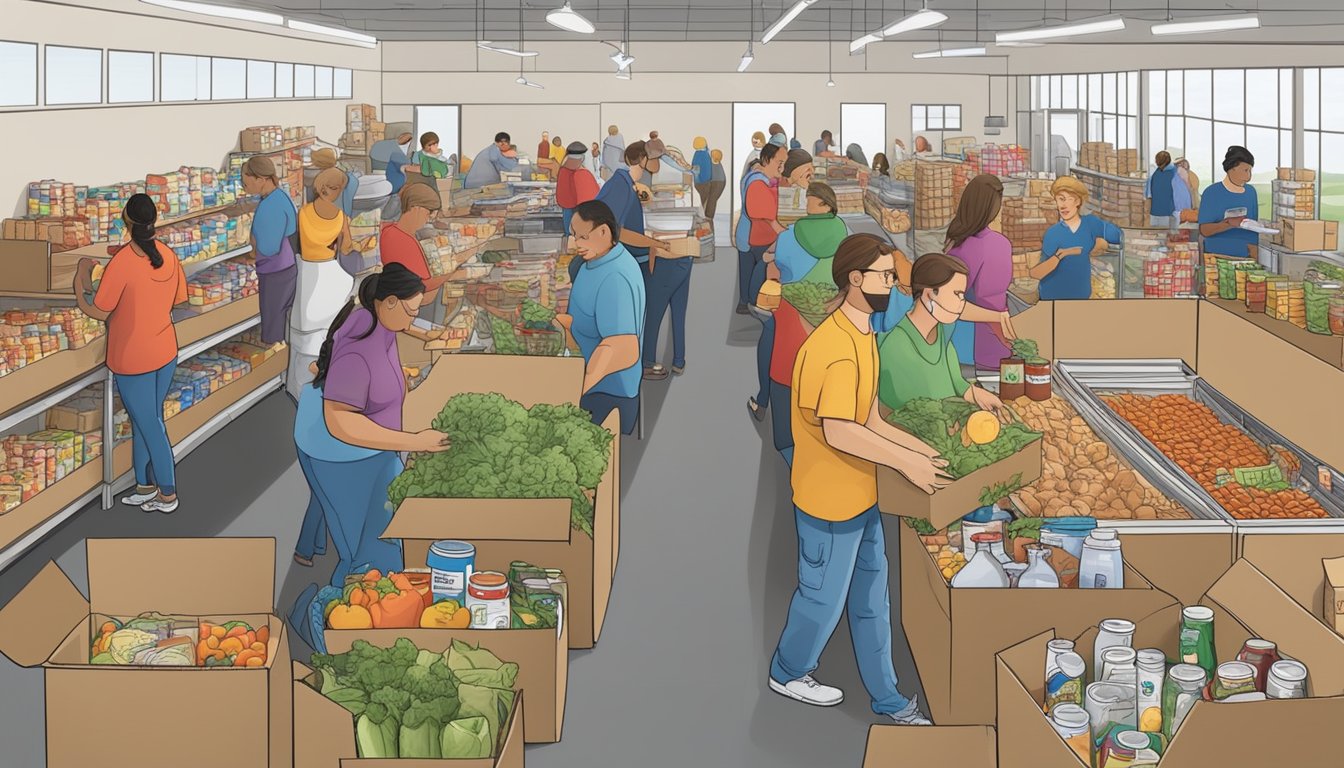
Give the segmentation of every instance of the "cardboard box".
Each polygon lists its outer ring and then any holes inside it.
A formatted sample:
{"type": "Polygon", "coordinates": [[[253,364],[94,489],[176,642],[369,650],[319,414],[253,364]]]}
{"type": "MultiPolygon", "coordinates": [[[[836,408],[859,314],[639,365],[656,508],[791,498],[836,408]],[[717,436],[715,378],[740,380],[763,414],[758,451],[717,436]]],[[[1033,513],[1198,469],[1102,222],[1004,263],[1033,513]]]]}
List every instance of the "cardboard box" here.
{"type": "Polygon", "coordinates": [[[906,727],[892,725],[872,725],[869,730],[863,768],[893,768],[897,766],[953,766],[957,768],[993,768],[997,765],[995,728],[987,726],[906,727]]]}
{"type": "Polygon", "coordinates": [[[1182,603],[1188,605],[1196,603],[1228,569],[1238,557],[1236,530],[1229,522],[1206,520],[1121,522],[1118,527],[1125,562],[1141,574],[1158,589],[1170,594],[1182,603]]]}
{"type": "Polygon", "coordinates": [[[525,764],[523,738],[525,719],[522,689],[518,690],[514,708],[499,740],[495,756],[487,759],[465,760],[401,759],[366,759],[357,757],[354,718],[348,710],[325,697],[305,681],[314,671],[295,661],[289,676],[292,681],[294,742],[293,768],[523,768],[525,764]]]}
{"type": "MultiPolygon", "coordinates": [[[[449,538],[473,542],[477,548],[476,562],[508,563],[515,559],[563,570],[567,581],[570,648],[591,648],[599,638],[606,614],[618,551],[620,479],[613,459],[596,492],[593,538],[571,528],[569,499],[406,499],[394,514],[384,536],[403,539],[405,563],[414,567],[423,563],[431,539],[449,538]],[[444,526],[445,515],[453,517],[451,527],[444,526]]],[[[439,359],[424,382],[407,395],[402,416],[406,430],[427,429],[449,398],[463,392],[495,392],[529,407],[537,403],[577,403],[582,386],[583,359],[485,355],[448,355],[439,359]]],[[[603,426],[618,434],[618,416],[614,412],[603,426]]],[[[620,443],[613,442],[613,454],[620,443]]]]}
{"type": "Polygon", "coordinates": [[[878,498],[881,511],[888,514],[926,519],[939,531],[983,505],[980,497],[991,487],[1002,483],[1015,481],[1022,485],[1029,484],[1040,478],[1042,471],[1042,439],[1038,438],[1009,457],[953,481],[930,496],[899,473],[887,467],[878,467],[878,498]]]}
{"type": "MultiPolygon", "coordinates": [[[[1205,768],[1209,766],[1296,765],[1327,765],[1338,752],[1338,736],[1322,723],[1339,722],[1344,715],[1344,638],[1333,634],[1302,606],[1296,604],[1250,563],[1239,559],[1200,601],[1215,612],[1215,642],[1220,662],[1233,659],[1246,639],[1257,636],[1277,642],[1280,652],[1304,663],[1309,669],[1309,700],[1271,700],[1236,704],[1196,703],[1166,750],[1160,768],[1205,768]],[[1271,738],[1254,738],[1250,734],[1272,734],[1271,738]]],[[[998,738],[1000,768],[1082,768],[1086,766],[1058,736],[1042,712],[1045,646],[1057,633],[1047,631],[1000,653],[997,660],[998,738]]],[[[1180,613],[1179,604],[1148,616],[1128,615],[1136,624],[1134,648],[1160,647],[1170,659],[1178,656],[1180,613]]],[[[1075,650],[1090,662],[1097,630],[1093,627],[1077,638],[1075,650]]]]}
{"type": "Polygon", "coordinates": [[[1334,250],[1338,249],[1338,222],[1312,219],[1296,219],[1282,218],[1279,222],[1280,233],[1279,240],[1286,249],[1295,252],[1334,250]]]}
{"type": "Polygon", "coordinates": [[[9,227],[10,222],[26,223],[26,220],[6,220],[5,239],[0,240],[0,267],[4,275],[4,288],[9,291],[26,292],[46,292],[50,290],[50,269],[51,245],[45,238],[23,237],[27,232],[9,227]]]}
{"type": "Polygon", "coordinates": [[[1157,359],[1180,358],[1193,367],[1196,359],[1197,318],[1200,302],[1192,299],[1114,299],[1102,301],[1055,301],[1054,318],[1054,359],[1157,359]],[[1099,333],[1097,329],[1115,329],[1106,333],[1099,333]]]}
{"type": "Polygon", "coordinates": [[[370,145],[369,133],[366,131],[348,131],[343,134],[338,143],[341,148],[356,150],[367,150],[370,145]]]}
{"type": "Polygon", "coordinates": [[[1314,182],[1316,174],[1314,170],[1289,168],[1285,167],[1277,167],[1277,178],[1281,181],[1314,182]]]}
{"type": "Polygon", "coordinates": [[[347,104],[346,109],[346,120],[347,124],[359,122],[370,122],[376,119],[377,113],[377,109],[374,105],[364,104],[347,104]]]}
{"type": "Polygon", "coordinates": [[[943,578],[939,568],[913,529],[900,524],[900,613],[892,618],[902,623],[917,668],[932,720],[941,725],[987,725],[996,722],[993,697],[994,655],[1031,635],[1056,628],[1062,636],[1073,636],[1104,619],[1115,617],[1142,617],[1177,604],[1173,597],[1155,588],[1133,568],[1125,567],[1125,589],[1047,589],[1043,590],[953,589],[943,578]]]}
{"type": "Polygon", "coordinates": [[[46,428],[85,433],[96,431],[102,427],[102,412],[100,408],[86,406],[82,408],[71,404],[62,404],[50,408],[46,413],[46,428]]]}
{"type": "Polygon", "coordinates": [[[49,768],[81,768],[107,761],[108,755],[134,755],[137,767],[179,768],[187,754],[203,755],[213,764],[286,768],[292,764],[292,706],[291,663],[285,623],[273,615],[275,540],[253,538],[163,539],[87,539],[88,601],[54,562],[50,562],[0,613],[0,650],[17,665],[44,668],[46,709],[46,755],[49,768]],[[271,629],[266,667],[231,669],[94,666],[89,664],[92,633],[107,617],[130,618],[146,611],[266,624],[271,629]],[[210,702],[211,716],[201,717],[201,702],[210,702]]]}
{"type": "Polygon", "coordinates": [[[1324,586],[1324,608],[1323,617],[1327,625],[1340,635],[1344,635],[1344,557],[1322,559],[1325,577],[1324,586]]]}
{"type": "Polygon", "coordinates": [[[678,238],[668,239],[663,241],[669,246],[671,257],[698,257],[700,254],[700,242],[698,238],[690,237],[676,237],[678,238]]]}

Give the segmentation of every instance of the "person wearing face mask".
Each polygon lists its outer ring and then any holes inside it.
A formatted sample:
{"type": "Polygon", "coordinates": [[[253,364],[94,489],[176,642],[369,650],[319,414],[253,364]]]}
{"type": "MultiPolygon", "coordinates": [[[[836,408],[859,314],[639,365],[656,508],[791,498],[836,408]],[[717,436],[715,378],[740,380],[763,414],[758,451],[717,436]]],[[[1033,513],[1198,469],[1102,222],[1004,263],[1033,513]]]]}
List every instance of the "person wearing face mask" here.
{"type": "Polygon", "coordinates": [[[1091,255],[1105,252],[1107,244],[1119,244],[1123,238],[1119,227],[1092,214],[1082,215],[1082,208],[1090,196],[1087,188],[1082,182],[1070,175],[1058,179],[1052,184],[1051,191],[1059,211],[1060,221],[1049,228],[1044,235],[1040,262],[1029,270],[1029,275],[1039,281],[1040,300],[1070,300],[1091,298],[1091,255]]]}
{"type": "Polygon", "coordinates": [[[838,246],[831,266],[833,283],[844,294],[840,305],[808,338],[799,351],[792,378],[791,421],[796,446],[790,475],[799,553],[798,582],[769,671],[769,690],[799,702],[820,707],[836,706],[845,699],[842,689],[822,684],[812,677],[842,615],[847,613],[854,654],[874,712],[901,725],[931,725],[919,710],[917,699],[900,693],[893,662],[889,580],[882,516],[877,507],[877,465],[893,468],[930,495],[950,482],[944,462],[929,445],[885,422],[877,411],[878,351],[870,325],[874,306],[884,304],[896,276],[892,247],[874,236],[849,236],[838,246]]]}
{"type": "Polygon", "coordinates": [[[914,304],[911,310],[880,343],[879,400],[885,408],[895,411],[916,398],[942,399],[960,397],[982,409],[999,414],[1004,406],[996,395],[967,381],[962,375],[950,330],[965,309],[968,271],[965,264],[957,257],[931,252],[914,261],[911,282],[914,304]]]}
{"type": "Polygon", "coordinates": [[[1242,221],[1258,221],[1258,195],[1250,185],[1255,161],[1253,155],[1243,146],[1230,146],[1227,151],[1222,166],[1226,175],[1222,181],[1207,188],[1202,195],[1198,218],[1204,253],[1238,258],[1258,258],[1258,233],[1240,227],[1242,221]]]}
{"type": "Polygon", "coordinates": [[[735,231],[735,244],[739,253],[739,303],[736,314],[749,314],[748,305],[756,298],[752,291],[752,278],[758,263],[762,262],[765,253],[784,229],[778,221],[778,186],[788,154],[779,146],[771,144],[762,148],[759,162],[749,170],[742,180],[740,195],[744,203],[735,231]]]}
{"type": "Polygon", "coordinates": [[[468,189],[474,189],[501,182],[501,172],[514,170],[518,166],[517,153],[512,147],[509,133],[499,132],[494,136],[494,143],[482,150],[473,161],[463,186],[468,189]]]}

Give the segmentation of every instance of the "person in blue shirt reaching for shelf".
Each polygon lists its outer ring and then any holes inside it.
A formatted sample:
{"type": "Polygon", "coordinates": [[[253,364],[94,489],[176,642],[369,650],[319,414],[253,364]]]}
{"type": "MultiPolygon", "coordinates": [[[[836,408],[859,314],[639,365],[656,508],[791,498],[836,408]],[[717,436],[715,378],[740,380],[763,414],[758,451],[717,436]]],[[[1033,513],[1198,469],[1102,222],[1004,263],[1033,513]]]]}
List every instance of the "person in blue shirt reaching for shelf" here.
{"type": "Polygon", "coordinates": [[[1039,292],[1041,301],[1091,299],[1091,256],[1104,252],[1109,244],[1120,244],[1122,237],[1119,227],[1092,214],[1082,215],[1082,208],[1090,196],[1086,186],[1074,176],[1059,177],[1052,185],[1051,191],[1059,211],[1060,221],[1048,229],[1044,236],[1040,262],[1029,270],[1030,276],[1040,281],[1039,292]]]}
{"type": "Polygon", "coordinates": [[[1253,155],[1243,146],[1230,146],[1227,151],[1222,166],[1226,174],[1223,180],[1207,188],[1201,197],[1198,220],[1204,253],[1239,258],[1258,258],[1258,233],[1240,227],[1244,220],[1258,221],[1258,196],[1250,184],[1255,161],[1253,155]]]}

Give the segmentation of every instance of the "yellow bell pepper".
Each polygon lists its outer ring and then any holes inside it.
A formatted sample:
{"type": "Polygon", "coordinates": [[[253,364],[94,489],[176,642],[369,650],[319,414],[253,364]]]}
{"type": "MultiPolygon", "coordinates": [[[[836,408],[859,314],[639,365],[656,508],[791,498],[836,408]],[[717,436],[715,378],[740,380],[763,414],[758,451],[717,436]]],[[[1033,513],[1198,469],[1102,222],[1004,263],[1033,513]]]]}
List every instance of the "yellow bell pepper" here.
{"type": "Polygon", "coordinates": [[[328,618],[328,626],[332,629],[369,629],[373,627],[372,616],[367,608],[357,605],[337,605],[332,611],[328,618]]]}
{"type": "Polygon", "coordinates": [[[470,627],[471,613],[454,600],[445,600],[425,608],[420,619],[420,627],[424,628],[437,629],[465,628],[470,627]]]}

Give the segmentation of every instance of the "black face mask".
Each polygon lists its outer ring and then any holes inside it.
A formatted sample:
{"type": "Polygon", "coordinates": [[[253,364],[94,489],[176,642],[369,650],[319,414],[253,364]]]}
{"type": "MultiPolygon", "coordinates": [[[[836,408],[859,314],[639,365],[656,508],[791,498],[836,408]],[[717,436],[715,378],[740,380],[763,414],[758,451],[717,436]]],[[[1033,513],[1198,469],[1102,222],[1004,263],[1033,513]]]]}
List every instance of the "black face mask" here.
{"type": "Polygon", "coordinates": [[[890,302],[890,293],[873,294],[865,291],[863,295],[873,312],[884,312],[888,309],[890,302]]]}

